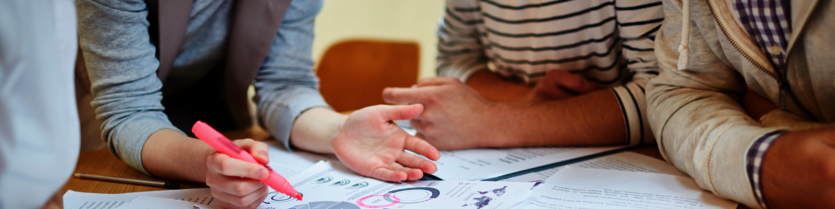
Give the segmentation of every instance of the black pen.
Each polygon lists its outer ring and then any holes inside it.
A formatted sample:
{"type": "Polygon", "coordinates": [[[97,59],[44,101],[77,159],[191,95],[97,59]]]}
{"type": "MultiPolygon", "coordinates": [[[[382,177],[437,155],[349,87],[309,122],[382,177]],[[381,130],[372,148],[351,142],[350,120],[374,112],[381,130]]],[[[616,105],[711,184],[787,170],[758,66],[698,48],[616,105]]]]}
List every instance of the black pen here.
{"type": "Polygon", "coordinates": [[[76,173],[72,176],[83,179],[87,179],[112,182],[121,183],[140,185],[146,186],[159,187],[170,189],[179,189],[180,187],[179,183],[175,182],[166,182],[152,181],[133,179],[114,177],[96,175],[76,173]]]}

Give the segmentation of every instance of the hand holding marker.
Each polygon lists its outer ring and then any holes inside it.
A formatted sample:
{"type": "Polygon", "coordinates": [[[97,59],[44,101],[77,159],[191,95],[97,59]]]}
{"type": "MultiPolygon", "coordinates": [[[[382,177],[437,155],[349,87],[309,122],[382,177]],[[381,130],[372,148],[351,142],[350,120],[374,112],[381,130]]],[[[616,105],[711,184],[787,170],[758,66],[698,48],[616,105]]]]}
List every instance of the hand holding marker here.
{"type": "Polygon", "coordinates": [[[253,156],[233,143],[228,139],[207,124],[201,121],[197,121],[193,127],[192,130],[196,137],[206,143],[218,152],[239,160],[262,165],[269,170],[269,177],[260,181],[277,191],[284,194],[302,201],[302,194],[295,190],[286,179],[279,174],[275,172],[268,166],[260,163],[255,160],[253,156]]]}

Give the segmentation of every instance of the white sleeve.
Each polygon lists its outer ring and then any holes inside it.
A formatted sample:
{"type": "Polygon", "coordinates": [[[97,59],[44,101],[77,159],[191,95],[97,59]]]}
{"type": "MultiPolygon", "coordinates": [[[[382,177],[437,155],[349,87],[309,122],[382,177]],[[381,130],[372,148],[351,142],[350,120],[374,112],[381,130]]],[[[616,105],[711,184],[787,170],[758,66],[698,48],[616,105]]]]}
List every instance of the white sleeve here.
{"type": "Polygon", "coordinates": [[[75,7],[72,0],[55,0],[51,1],[0,1],[0,208],[41,208],[48,199],[61,188],[74,169],[79,152],[80,134],[74,94],[73,71],[77,47],[75,7]]]}

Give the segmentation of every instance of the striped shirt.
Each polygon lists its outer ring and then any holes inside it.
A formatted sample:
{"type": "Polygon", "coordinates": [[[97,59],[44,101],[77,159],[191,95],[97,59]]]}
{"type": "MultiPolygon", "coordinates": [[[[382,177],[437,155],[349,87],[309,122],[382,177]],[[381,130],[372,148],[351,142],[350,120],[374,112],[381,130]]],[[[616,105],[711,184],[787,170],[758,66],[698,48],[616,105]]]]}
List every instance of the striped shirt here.
{"type": "Polygon", "coordinates": [[[490,70],[504,77],[531,84],[536,83],[548,70],[565,70],[582,75],[589,80],[610,88],[615,93],[626,121],[627,133],[626,144],[655,143],[646,116],[646,104],[644,90],[647,80],[658,74],[657,63],[653,50],[655,34],[659,28],[664,16],[660,0],[542,0],[520,1],[480,0],[448,0],[444,17],[439,23],[438,34],[439,38],[437,71],[439,76],[458,78],[465,82],[474,73],[481,70],[490,70]]]}

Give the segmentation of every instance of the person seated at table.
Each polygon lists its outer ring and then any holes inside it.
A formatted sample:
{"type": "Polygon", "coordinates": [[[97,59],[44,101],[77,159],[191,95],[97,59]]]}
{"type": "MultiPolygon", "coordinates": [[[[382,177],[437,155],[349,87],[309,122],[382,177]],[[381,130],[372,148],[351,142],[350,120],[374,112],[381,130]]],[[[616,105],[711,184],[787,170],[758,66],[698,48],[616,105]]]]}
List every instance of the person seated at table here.
{"type": "Polygon", "coordinates": [[[424,113],[410,121],[418,136],[440,149],[458,149],[488,147],[562,146],[593,145],[634,145],[654,142],[645,115],[644,87],[648,79],[657,75],[656,59],[653,53],[653,38],[663,19],[660,0],[612,1],[509,1],[448,0],[445,14],[438,28],[438,55],[437,71],[440,78],[423,78],[414,88],[392,88],[384,90],[384,100],[396,104],[419,103],[424,105],[424,113]]]}
{"type": "Polygon", "coordinates": [[[80,149],[80,138],[79,125],[73,93],[73,64],[76,58],[77,43],[76,18],[72,0],[51,0],[49,1],[0,1],[0,209],[62,208],[60,190],[74,170],[80,149]]]}
{"type": "Polygon", "coordinates": [[[656,39],[656,52],[662,72],[647,85],[648,115],[662,155],[671,163],[694,178],[701,187],[721,197],[734,200],[753,208],[835,208],[835,86],[835,71],[831,70],[835,62],[832,52],[835,28],[835,5],[830,1],[755,0],[751,1],[733,0],[690,1],[664,0],[665,21],[656,39]],[[753,93],[742,99],[750,87],[753,93]]]}
{"type": "MultiPolygon", "coordinates": [[[[311,55],[314,19],[321,9],[323,1],[204,1],[78,0],[77,4],[81,47],[95,98],[92,103],[99,118],[103,118],[102,135],[115,155],[134,168],[148,175],[206,183],[224,208],[255,208],[267,195],[267,187],[255,179],[265,179],[268,173],[264,167],[237,160],[216,152],[204,143],[189,136],[192,125],[199,119],[222,131],[250,127],[251,121],[246,100],[247,87],[254,81],[258,122],[287,147],[322,153],[333,153],[345,164],[357,173],[388,181],[414,180],[422,177],[423,172],[432,173],[437,169],[434,163],[403,151],[410,150],[434,160],[438,160],[439,152],[423,140],[409,135],[390,121],[409,119],[421,113],[422,105],[396,106],[372,106],[354,112],[348,116],[331,111],[319,93],[311,55]]],[[[254,155],[260,162],[268,163],[267,149],[264,143],[246,139],[234,142],[254,155]]]]}

